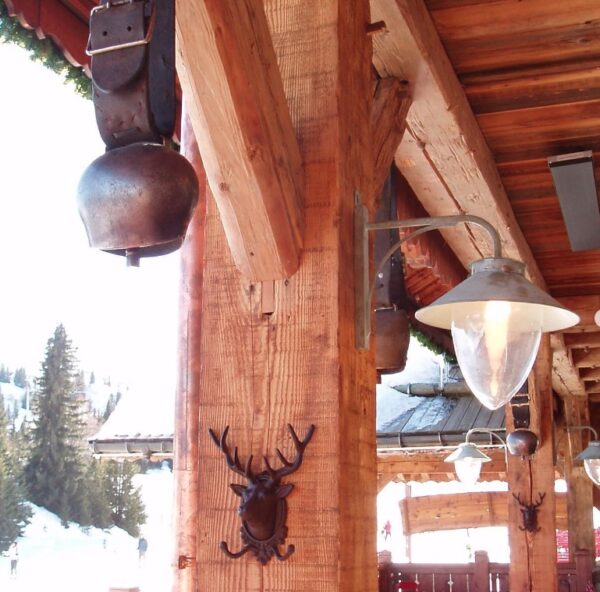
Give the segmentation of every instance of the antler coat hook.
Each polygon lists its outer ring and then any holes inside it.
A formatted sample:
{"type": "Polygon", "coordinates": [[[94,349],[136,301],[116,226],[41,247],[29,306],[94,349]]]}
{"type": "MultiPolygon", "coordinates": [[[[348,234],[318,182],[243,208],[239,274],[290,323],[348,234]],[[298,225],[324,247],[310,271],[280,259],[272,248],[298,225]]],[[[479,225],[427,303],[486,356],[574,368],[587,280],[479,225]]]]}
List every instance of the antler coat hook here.
{"type": "Polygon", "coordinates": [[[295,550],[294,545],[289,545],[283,554],[278,547],[285,542],[287,534],[286,518],[287,514],[287,505],[286,498],[293,489],[293,484],[281,484],[282,478],[294,473],[301,465],[304,451],[314,433],[315,425],[310,426],[304,439],[300,441],[290,423],[287,427],[296,449],[296,458],[289,462],[278,448],[276,453],[284,467],[274,470],[265,455],[263,458],[266,469],[255,475],[252,470],[252,455],[249,456],[244,467],[239,459],[237,446],[232,455],[226,441],[229,425],[225,429],[220,438],[209,428],[210,437],[223,453],[230,469],[247,480],[247,485],[235,484],[230,485],[235,494],[242,498],[238,511],[242,520],[241,535],[244,546],[239,552],[231,552],[226,542],[222,541],[219,546],[229,558],[239,558],[249,551],[253,552],[260,563],[264,565],[274,556],[281,561],[286,560],[295,550]]]}

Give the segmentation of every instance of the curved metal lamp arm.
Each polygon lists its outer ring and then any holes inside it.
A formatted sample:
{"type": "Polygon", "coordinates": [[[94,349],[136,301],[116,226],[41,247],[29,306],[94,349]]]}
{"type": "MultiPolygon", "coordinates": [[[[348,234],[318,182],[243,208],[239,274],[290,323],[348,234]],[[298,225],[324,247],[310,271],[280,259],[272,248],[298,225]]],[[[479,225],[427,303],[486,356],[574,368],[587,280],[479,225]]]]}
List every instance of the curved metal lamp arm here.
{"type": "Polygon", "coordinates": [[[505,460],[508,466],[508,459],[507,446],[505,440],[500,436],[492,430],[487,428],[471,428],[466,435],[465,443],[470,444],[469,437],[474,433],[485,433],[490,435],[498,439],[501,443],[503,447],[505,456],[505,460]]]}
{"type": "Polygon", "coordinates": [[[598,434],[596,430],[592,427],[588,425],[584,425],[582,426],[568,426],[565,428],[567,432],[575,430],[580,431],[587,430],[591,431],[594,437],[594,440],[598,440],[598,434]]]}
{"type": "Polygon", "coordinates": [[[477,216],[467,215],[444,216],[427,218],[419,218],[372,223],[368,223],[368,209],[360,203],[358,193],[355,197],[354,240],[356,331],[356,348],[362,351],[369,348],[370,323],[373,294],[376,286],[378,275],[394,253],[398,251],[403,243],[431,230],[453,227],[459,224],[466,223],[477,225],[485,230],[490,236],[493,248],[493,254],[495,258],[501,257],[501,243],[499,235],[495,228],[484,219],[477,216]],[[369,231],[400,229],[403,228],[417,228],[417,230],[402,238],[387,251],[378,266],[373,281],[370,280],[369,267],[369,254],[368,235],[369,231]]]}

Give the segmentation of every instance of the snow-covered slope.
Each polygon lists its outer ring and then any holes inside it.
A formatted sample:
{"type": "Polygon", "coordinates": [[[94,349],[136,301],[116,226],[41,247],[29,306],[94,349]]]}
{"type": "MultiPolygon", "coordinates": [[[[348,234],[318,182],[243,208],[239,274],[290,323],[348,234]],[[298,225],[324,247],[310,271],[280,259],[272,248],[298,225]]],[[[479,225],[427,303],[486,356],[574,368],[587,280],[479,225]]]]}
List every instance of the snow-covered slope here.
{"type": "Polygon", "coordinates": [[[142,487],[142,494],[149,518],[142,531],[149,543],[147,555],[142,564],[138,561],[137,540],[117,527],[106,530],[91,528],[85,531],[72,524],[66,529],[55,515],[34,505],[32,519],[19,543],[19,556],[17,577],[11,580],[9,558],[0,556],[0,591],[5,592],[107,592],[110,587],[139,587],[142,592],[165,592],[171,589],[171,543],[170,518],[172,475],[168,468],[136,476],[136,483],[142,487]]]}

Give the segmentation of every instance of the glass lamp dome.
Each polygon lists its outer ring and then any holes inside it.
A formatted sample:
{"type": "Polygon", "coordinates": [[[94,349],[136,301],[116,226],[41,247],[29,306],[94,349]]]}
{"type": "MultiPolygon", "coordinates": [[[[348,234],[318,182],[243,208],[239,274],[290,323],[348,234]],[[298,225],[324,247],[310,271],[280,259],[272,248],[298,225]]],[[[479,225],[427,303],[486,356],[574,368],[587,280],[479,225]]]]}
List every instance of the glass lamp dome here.
{"type": "Polygon", "coordinates": [[[575,325],[579,320],[578,316],[565,308],[545,292],[536,287],[524,277],[525,264],[511,259],[496,257],[479,260],[470,265],[471,276],[432,304],[416,312],[416,318],[423,323],[437,327],[451,330],[457,359],[466,382],[477,398],[489,409],[497,409],[507,403],[526,380],[536,358],[542,332],[556,331],[575,325]]]}
{"type": "Polygon", "coordinates": [[[490,462],[491,458],[482,452],[474,445],[470,443],[461,443],[457,449],[444,459],[444,462],[454,463],[456,473],[459,480],[463,483],[469,485],[473,485],[478,481],[480,474],[483,462],[490,462]]]}

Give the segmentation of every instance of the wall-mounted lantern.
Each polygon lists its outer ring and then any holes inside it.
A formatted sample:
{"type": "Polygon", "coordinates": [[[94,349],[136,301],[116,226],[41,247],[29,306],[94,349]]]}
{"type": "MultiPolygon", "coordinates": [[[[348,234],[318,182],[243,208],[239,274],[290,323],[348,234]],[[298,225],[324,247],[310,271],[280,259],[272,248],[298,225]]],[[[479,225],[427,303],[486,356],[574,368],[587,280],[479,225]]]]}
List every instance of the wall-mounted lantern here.
{"type": "Polygon", "coordinates": [[[439,328],[451,330],[457,359],[466,382],[477,398],[489,409],[497,409],[507,403],[525,381],[535,361],[542,332],[561,330],[574,325],[579,321],[579,317],[526,279],[524,263],[501,257],[501,242],[497,231],[485,220],[476,216],[464,215],[369,223],[367,210],[357,196],[355,206],[355,264],[356,348],[369,349],[369,342],[373,287],[369,271],[369,232],[373,231],[406,228],[417,228],[412,233],[402,238],[385,254],[375,273],[375,278],[386,261],[400,248],[402,243],[428,231],[465,223],[477,225],[489,234],[493,244],[493,256],[471,263],[469,277],[432,304],[417,311],[415,316],[419,321],[439,328]]]}

